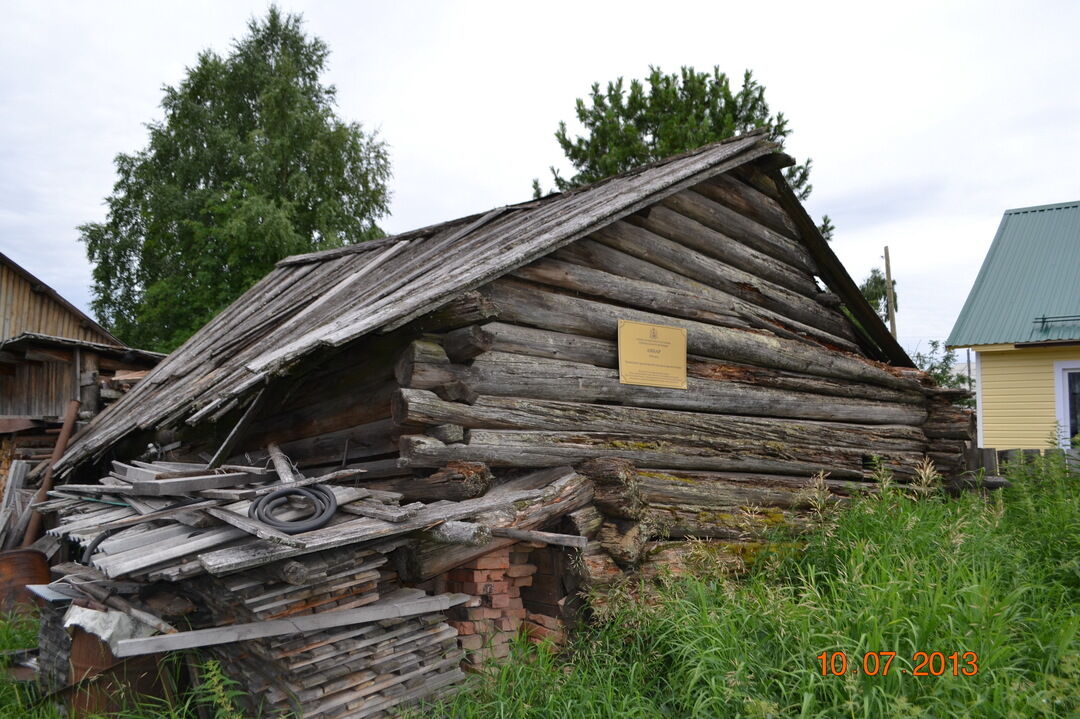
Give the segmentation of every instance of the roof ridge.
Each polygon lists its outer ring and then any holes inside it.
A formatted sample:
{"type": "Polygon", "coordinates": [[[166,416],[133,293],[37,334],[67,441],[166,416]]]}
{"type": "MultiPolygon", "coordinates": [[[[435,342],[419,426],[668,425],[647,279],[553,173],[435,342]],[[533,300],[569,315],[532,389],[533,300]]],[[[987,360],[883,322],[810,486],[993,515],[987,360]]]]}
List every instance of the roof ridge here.
{"type": "Polygon", "coordinates": [[[1080,200],[1074,201],[1033,206],[1008,209],[1004,211],[1005,215],[1030,213],[1042,211],[1064,209],[1080,208],[1080,200]]]}

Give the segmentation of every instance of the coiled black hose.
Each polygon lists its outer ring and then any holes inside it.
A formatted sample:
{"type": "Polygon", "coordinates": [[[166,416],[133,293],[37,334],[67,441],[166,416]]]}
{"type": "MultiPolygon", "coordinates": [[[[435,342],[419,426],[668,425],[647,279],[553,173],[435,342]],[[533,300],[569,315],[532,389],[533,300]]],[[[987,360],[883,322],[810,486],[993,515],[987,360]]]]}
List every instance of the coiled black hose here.
{"type": "Polygon", "coordinates": [[[285,534],[296,534],[321,528],[327,524],[337,510],[337,501],[332,491],[321,485],[313,485],[308,487],[290,488],[283,488],[258,498],[249,507],[247,516],[285,534]],[[293,496],[301,497],[313,503],[312,513],[298,519],[281,519],[274,515],[282,505],[286,505],[293,496]]]}

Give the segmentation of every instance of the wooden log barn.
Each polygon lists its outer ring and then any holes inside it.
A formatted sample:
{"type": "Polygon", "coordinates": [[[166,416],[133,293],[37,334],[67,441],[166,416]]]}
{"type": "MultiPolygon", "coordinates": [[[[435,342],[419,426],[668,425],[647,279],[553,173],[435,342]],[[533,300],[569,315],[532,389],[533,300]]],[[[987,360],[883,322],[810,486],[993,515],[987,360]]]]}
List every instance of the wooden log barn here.
{"type": "Polygon", "coordinates": [[[561,194],[354,246],[287,258],[78,435],[55,468],[63,482],[40,509],[51,514],[49,533],[64,542],[54,571],[80,611],[149,612],[158,623],[109,642],[116,658],[197,646],[219,658],[264,713],[295,711],[306,717],[386,717],[405,704],[447,692],[461,677],[461,664],[506,655],[508,639],[523,629],[535,638],[560,639],[566,624],[585,613],[581,591],[666,565],[678,570],[687,538],[711,539],[718,555],[737,559],[778,524],[800,525],[814,474],[837,500],[874,487],[873,469],[879,463],[905,482],[927,456],[946,477],[961,474],[972,420],[910,360],[865,301],[780,173],[791,161],[758,133],[751,133],[561,194]],[[126,607],[79,593],[87,579],[116,584],[126,607]],[[320,488],[330,498],[280,499],[276,510],[262,501],[282,489],[320,488]],[[329,521],[318,529],[289,527],[324,509],[329,521]]]}

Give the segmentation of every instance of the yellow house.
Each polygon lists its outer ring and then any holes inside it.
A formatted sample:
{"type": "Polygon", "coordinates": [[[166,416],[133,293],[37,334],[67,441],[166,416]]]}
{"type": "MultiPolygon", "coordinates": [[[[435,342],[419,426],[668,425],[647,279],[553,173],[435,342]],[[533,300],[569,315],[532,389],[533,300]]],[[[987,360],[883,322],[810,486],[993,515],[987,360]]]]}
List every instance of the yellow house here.
{"type": "Polygon", "coordinates": [[[976,392],[979,446],[1002,450],[1044,448],[1054,443],[1064,447],[1080,442],[1080,201],[1010,210],[1006,211],[990,249],[946,344],[951,348],[971,348],[975,353],[976,392]]]}

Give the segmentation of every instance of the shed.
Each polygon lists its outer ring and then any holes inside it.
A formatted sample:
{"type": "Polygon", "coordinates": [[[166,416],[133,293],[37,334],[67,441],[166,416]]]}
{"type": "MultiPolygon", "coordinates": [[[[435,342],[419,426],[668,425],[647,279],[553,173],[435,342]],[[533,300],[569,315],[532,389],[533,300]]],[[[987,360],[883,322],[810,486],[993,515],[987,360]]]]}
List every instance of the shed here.
{"type": "Polygon", "coordinates": [[[119,346],[123,346],[122,342],[64,298],[55,290],[5,255],[0,252],[0,340],[6,340],[23,333],[41,334],[83,341],[119,346]]]}
{"type": "Polygon", "coordinates": [[[70,400],[81,400],[80,416],[83,421],[89,420],[158,362],[164,355],[130,348],[65,299],[57,292],[5,255],[0,254],[0,488],[4,487],[9,468],[17,460],[38,460],[49,456],[56,437],[51,431],[57,430],[70,400]]]}
{"type": "MultiPolygon", "coordinates": [[[[961,473],[971,418],[951,404],[956,392],[935,387],[912,363],[865,301],[779,172],[791,161],[755,132],[574,190],[368,243],[288,258],[153,370],[139,385],[89,425],[56,466],[69,482],[53,507],[61,516],[55,532],[87,547],[110,521],[143,528],[88,549],[88,561],[108,579],[165,580],[210,611],[205,623],[223,622],[232,605],[303,607],[324,619],[357,595],[392,604],[392,591],[422,591],[458,606],[430,619],[431,627],[449,626],[475,660],[505,654],[507,639],[524,626],[535,637],[556,637],[581,608],[579,589],[602,586],[628,573],[678,565],[691,536],[713,540],[722,559],[736,563],[776,524],[800,525],[814,488],[837,500],[873,488],[877,466],[908,482],[926,456],[947,476],[961,473]],[[281,480],[329,481],[342,511],[328,527],[284,539],[236,518],[248,504],[223,505],[232,490],[188,481],[191,499],[217,505],[200,530],[138,519],[152,507],[88,510],[72,496],[114,491],[119,499],[162,488],[169,471],[231,465],[250,482],[273,463],[281,480]],[[303,589],[326,604],[290,604],[287,572],[315,582],[359,570],[374,572],[362,589],[303,589]]],[[[277,639],[257,652],[253,641],[218,647],[249,686],[283,686],[271,699],[306,716],[371,716],[454,683],[445,660],[402,648],[401,663],[381,666],[344,632],[277,639]],[[384,688],[366,689],[372,671],[394,677],[384,688]]],[[[142,640],[161,650],[180,639],[142,640]]]]}
{"type": "Polygon", "coordinates": [[[1075,277],[1080,266],[1080,201],[1007,210],[947,343],[950,348],[967,347],[974,349],[979,445],[1001,449],[1042,449],[1052,442],[1067,448],[1080,434],[1080,288],[1075,277]]]}

